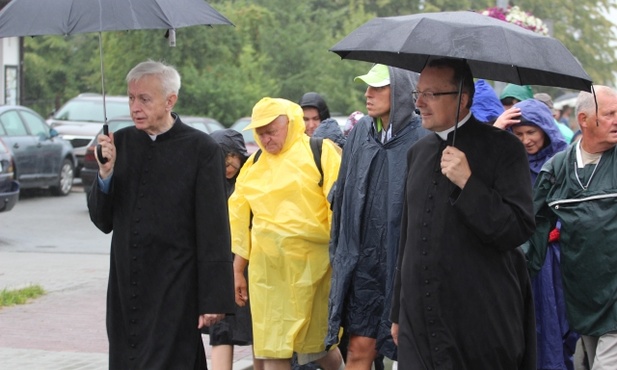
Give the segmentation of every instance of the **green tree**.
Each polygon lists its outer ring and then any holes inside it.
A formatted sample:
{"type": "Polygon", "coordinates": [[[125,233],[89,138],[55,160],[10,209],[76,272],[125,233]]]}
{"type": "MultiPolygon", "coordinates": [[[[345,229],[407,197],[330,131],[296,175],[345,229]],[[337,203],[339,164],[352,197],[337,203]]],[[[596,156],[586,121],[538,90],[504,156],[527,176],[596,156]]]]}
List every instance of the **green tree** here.
{"type": "MultiPolygon", "coordinates": [[[[332,111],[347,114],[355,110],[364,110],[364,85],[353,83],[353,77],[366,72],[371,64],[342,59],[328,50],[353,30],[375,16],[390,16],[432,11],[473,10],[479,11],[495,5],[494,1],[472,0],[309,0],[302,2],[283,0],[217,0],[209,2],[236,26],[194,26],[176,30],[177,47],[169,48],[164,29],[102,33],[106,94],[126,94],[125,75],[132,66],[145,59],[162,60],[175,65],[183,78],[177,110],[183,114],[210,116],[228,125],[240,117],[248,115],[255,102],[264,96],[277,96],[297,101],[305,91],[316,91],[323,95],[332,111]]],[[[49,36],[26,39],[25,61],[26,103],[45,115],[60,104],[81,92],[101,92],[100,58],[97,33],[67,37],[49,36]]],[[[560,0],[520,0],[512,3],[542,19],[552,21],[555,36],[576,56],[595,83],[615,85],[613,70],[617,57],[610,43],[615,41],[610,21],[602,16],[602,10],[617,6],[610,0],[586,0],[564,3],[560,0]]]]}

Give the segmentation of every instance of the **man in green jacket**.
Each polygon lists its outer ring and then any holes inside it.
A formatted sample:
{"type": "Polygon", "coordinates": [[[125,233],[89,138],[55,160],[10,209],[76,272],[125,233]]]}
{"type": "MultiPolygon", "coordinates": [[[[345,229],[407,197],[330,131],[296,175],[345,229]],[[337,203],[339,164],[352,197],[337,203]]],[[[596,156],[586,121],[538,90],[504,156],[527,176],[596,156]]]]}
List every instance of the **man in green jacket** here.
{"type": "Polygon", "coordinates": [[[562,224],[560,237],[562,274],[568,319],[574,330],[581,334],[592,369],[617,369],[617,251],[617,209],[615,205],[617,198],[617,91],[605,86],[595,86],[597,107],[593,95],[587,92],[580,92],[576,105],[576,118],[582,130],[582,139],[548,161],[541,170],[534,187],[534,203],[536,230],[525,247],[531,273],[539,272],[545,259],[549,233],[555,226],[558,218],[562,224]]]}

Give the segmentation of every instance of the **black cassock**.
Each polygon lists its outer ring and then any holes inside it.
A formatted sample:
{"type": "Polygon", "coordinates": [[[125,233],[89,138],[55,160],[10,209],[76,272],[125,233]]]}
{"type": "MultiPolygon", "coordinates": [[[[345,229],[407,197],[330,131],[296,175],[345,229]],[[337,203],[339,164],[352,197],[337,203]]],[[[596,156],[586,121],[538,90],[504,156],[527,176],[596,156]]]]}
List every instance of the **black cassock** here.
{"type": "Polygon", "coordinates": [[[114,134],[117,156],[109,194],[103,194],[96,180],[88,201],[91,219],[98,228],[107,234],[113,230],[107,300],[107,328],[109,340],[109,369],[207,369],[206,360],[200,332],[197,327],[199,314],[234,312],[232,261],[224,175],[224,161],[221,149],[209,136],[184,124],[176,117],[173,127],[153,140],[144,132],[132,127],[120,130],[114,134]]]}
{"type": "Polygon", "coordinates": [[[476,121],[472,116],[456,133],[455,146],[466,154],[472,174],[462,191],[441,174],[440,165],[442,151],[452,139],[452,132],[444,142],[437,134],[428,135],[413,146],[409,152],[400,249],[395,282],[392,321],[399,323],[399,370],[438,369],[473,370],[536,369],[535,323],[530,282],[523,253],[518,246],[527,240],[534,230],[534,222],[529,167],[526,153],[519,139],[510,133],[476,121]]]}

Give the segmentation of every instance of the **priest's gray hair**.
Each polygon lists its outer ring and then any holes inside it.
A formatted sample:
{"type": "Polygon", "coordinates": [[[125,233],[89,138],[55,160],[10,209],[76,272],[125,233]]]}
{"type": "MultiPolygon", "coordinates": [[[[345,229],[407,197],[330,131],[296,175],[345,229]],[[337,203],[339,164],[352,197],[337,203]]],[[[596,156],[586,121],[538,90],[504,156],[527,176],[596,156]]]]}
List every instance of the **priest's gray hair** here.
{"type": "Polygon", "coordinates": [[[152,75],[156,76],[160,79],[164,94],[166,95],[173,94],[178,95],[181,84],[181,78],[178,72],[173,66],[165,64],[164,63],[151,60],[147,60],[138,64],[127,73],[126,82],[128,83],[139,80],[145,76],[152,75]]]}

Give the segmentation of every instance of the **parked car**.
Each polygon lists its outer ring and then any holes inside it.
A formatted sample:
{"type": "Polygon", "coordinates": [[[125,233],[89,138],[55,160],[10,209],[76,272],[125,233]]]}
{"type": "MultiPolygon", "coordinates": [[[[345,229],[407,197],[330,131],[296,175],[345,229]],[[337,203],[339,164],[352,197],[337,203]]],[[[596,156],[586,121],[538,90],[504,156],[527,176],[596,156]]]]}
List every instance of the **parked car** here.
{"type": "Polygon", "coordinates": [[[15,178],[19,183],[21,189],[45,187],[50,188],[53,194],[63,196],[68,195],[71,191],[75,174],[76,159],[71,144],[59,136],[57,131],[49,127],[41,116],[31,109],[21,106],[0,106],[0,139],[9,149],[13,158],[13,169],[15,178]]]}
{"type": "MultiPolygon", "coordinates": [[[[97,142],[96,137],[102,133],[102,127],[86,147],[83,165],[80,175],[84,189],[87,195],[90,192],[92,185],[96,178],[98,170],[98,164],[95,157],[94,151],[96,150],[97,142]]],[[[199,130],[209,134],[217,130],[225,128],[221,123],[212,118],[195,116],[181,116],[181,120],[185,123],[199,130]]],[[[108,126],[109,132],[114,132],[120,129],[134,125],[130,116],[123,116],[108,120],[108,126]]]]}
{"type": "Polygon", "coordinates": [[[244,128],[248,126],[251,120],[251,117],[242,117],[229,127],[239,132],[243,135],[247,151],[249,155],[259,150],[259,147],[253,134],[253,130],[249,130],[243,131],[244,128]]]}
{"type": "Polygon", "coordinates": [[[5,143],[0,138],[0,213],[10,211],[16,204],[19,198],[19,183],[14,178],[13,161],[11,153],[5,143]]]}
{"type": "MultiPolygon", "coordinates": [[[[101,129],[105,120],[105,116],[103,106],[103,95],[94,93],[83,93],[71,99],[67,102],[47,120],[47,123],[59,133],[61,137],[70,142],[74,149],[78,162],[76,173],[79,174],[82,166],[87,146],[90,142],[101,129]]],[[[127,96],[105,96],[105,107],[107,120],[120,116],[126,116],[130,115],[129,101],[127,96]]]]}
{"type": "Polygon", "coordinates": [[[183,122],[194,127],[195,128],[200,130],[209,134],[215,131],[217,131],[225,128],[226,127],[216,120],[212,118],[207,117],[191,116],[180,116],[182,121],[183,122]]]}

